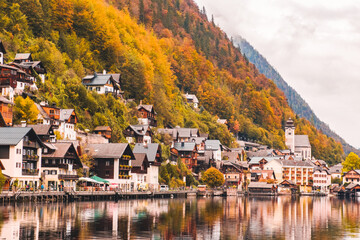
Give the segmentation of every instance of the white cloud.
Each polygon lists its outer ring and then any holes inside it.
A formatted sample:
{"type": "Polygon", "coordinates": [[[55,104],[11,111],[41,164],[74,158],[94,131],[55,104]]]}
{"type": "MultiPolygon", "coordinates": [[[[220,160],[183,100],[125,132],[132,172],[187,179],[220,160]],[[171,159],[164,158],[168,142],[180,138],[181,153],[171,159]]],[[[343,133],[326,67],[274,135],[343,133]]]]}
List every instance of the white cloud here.
{"type": "Polygon", "coordinates": [[[288,83],[297,90],[309,104],[321,120],[328,123],[330,127],[347,141],[356,147],[360,147],[360,139],[356,136],[360,129],[360,113],[358,105],[360,101],[360,63],[358,59],[360,55],[360,18],[358,0],[339,1],[319,0],[314,1],[294,0],[222,0],[221,4],[216,0],[195,0],[200,7],[205,6],[208,14],[213,14],[216,23],[230,35],[240,35],[248,40],[279,72],[288,83]]]}

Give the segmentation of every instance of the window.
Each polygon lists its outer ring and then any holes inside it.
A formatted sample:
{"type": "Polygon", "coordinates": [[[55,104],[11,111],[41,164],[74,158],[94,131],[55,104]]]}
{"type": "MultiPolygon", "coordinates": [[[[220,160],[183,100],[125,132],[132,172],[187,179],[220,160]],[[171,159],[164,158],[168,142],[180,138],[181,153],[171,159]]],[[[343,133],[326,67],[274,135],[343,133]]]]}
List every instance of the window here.
{"type": "Polygon", "coordinates": [[[96,91],[100,92],[98,91],[100,91],[100,87],[96,87],[96,91]]]}
{"type": "Polygon", "coordinates": [[[49,163],[48,159],[45,159],[45,164],[48,164],[49,163]]]}
{"type": "Polygon", "coordinates": [[[110,175],[110,171],[106,171],[105,174],[105,176],[109,176],[110,175]]]}
{"type": "Polygon", "coordinates": [[[106,166],[110,166],[110,161],[106,161],[106,166]]]}
{"type": "Polygon", "coordinates": [[[10,146],[0,146],[0,158],[3,159],[9,159],[9,152],[10,146]]]}
{"type": "Polygon", "coordinates": [[[21,154],[21,149],[16,149],[16,154],[21,154]]]}

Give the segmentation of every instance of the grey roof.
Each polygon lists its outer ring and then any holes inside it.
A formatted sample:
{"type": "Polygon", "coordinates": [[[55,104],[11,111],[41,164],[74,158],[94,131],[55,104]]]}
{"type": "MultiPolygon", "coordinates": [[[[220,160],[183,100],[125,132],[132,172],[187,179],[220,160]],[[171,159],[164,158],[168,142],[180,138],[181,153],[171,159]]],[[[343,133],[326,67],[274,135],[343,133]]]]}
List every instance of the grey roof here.
{"type": "Polygon", "coordinates": [[[193,94],[189,94],[187,93],[182,95],[188,100],[194,103],[199,103],[199,101],[197,97],[195,97],[197,96],[193,94]]]}
{"type": "Polygon", "coordinates": [[[178,150],[179,151],[190,151],[192,152],[195,148],[195,143],[193,142],[175,142],[174,144],[174,148],[178,150]]]}
{"type": "Polygon", "coordinates": [[[265,182],[250,182],[248,186],[248,188],[272,188],[273,186],[272,184],[268,184],[265,182]]]}
{"type": "Polygon", "coordinates": [[[173,139],[176,139],[176,135],[177,131],[176,129],[164,128],[158,128],[157,131],[160,134],[170,134],[168,135],[172,136],[173,139]]]}
{"type": "Polygon", "coordinates": [[[301,161],[287,160],[283,160],[281,161],[283,166],[286,167],[313,167],[311,163],[307,161],[301,161]]]}
{"type": "Polygon", "coordinates": [[[9,145],[13,146],[18,144],[28,133],[32,131],[35,134],[38,141],[38,142],[42,144],[41,140],[38,137],[35,133],[33,129],[28,127],[23,128],[21,127],[3,127],[1,128],[0,129],[0,145],[9,145]]]}
{"type": "Polygon", "coordinates": [[[262,150],[259,150],[255,152],[250,151],[248,153],[247,151],[247,156],[251,158],[252,157],[269,157],[274,156],[273,149],[266,149],[262,150]]]}
{"type": "Polygon", "coordinates": [[[198,146],[200,144],[208,138],[204,137],[192,137],[191,136],[190,141],[195,142],[198,146]]]}
{"type": "Polygon", "coordinates": [[[94,158],[120,158],[123,154],[127,147],[129,147],[129,144],[125,143],[105,143],[103,144],[89,144],[88,147],[90,155],[94,158]]]}
{"type": "Polygon", "coordinates": [[[71,115],[74,110],[75,109],[60,109],[60,119],[61,121],[65,121],[69,119],[71,115]]]}
{"type": "Polygon", "coordinates": [[[93,75],[88,75],[84,77],[82,83],[87,86],[100,86],[104,85],[108,83],[108,81],[113,81],[112,75],[110,74],[101,74],[97,73],[93,75]],[[84,80],[90,80],[90,82],[86,83],[85,84],[84,80]]]}
{"type": "Polygon", "coordinates": [[[156,156],[157,150],[158,152],[159,144],[157,143],[149,143],[146,145],[145,145],[141,143],[136,143],[134,149],[133,148],[133,153],[145,153],[147,156],[149,162],[155,162],[156,156]]]}
{"type": "Polygon", "coordinates": [[[221,142],[218,140],[206,140],[205,143],[205,150],[214,150],[212,151],[222,150],[221,142]]]}
{"type": "Polygon", "coordinates": [[[115,74],[111,74],[111,75],[116,83],[120,84],[120,80],[121,74],[119,73],[115,74]]]}
{"type": "Polygon", "coordinates": [[[357,186],[358,185],[360,185],[359,183],[351,183],[344,189],[349,190],[357,186]]]}
{"type": "Polygon", "coordinates": [[[31,53],[17,53],[15,57],[15,60],[22,60],[31,58],[31,53]]]}
{"type": "Polygon", "coordinates": [[[130,128],[138,135],[145,135],[146,133],[149,129],[149,125],[129,125],[130,128]]]}
{"type": "Polygon", "coordinates": [[[198,135],[198,129],[196,128],[178,128],[174,129],[177,130],[177,136],[183,138],[197,137],[198,135]]]}
{"type": "Polygon", "coordinates": [[[46,135],[48,134],[51,127],[51,125],[38,124],[36,125],[27,125],[27,127],[29,127],[33,128],[33,129],[37,135],[46,135]]]}
{"type": "Polygon", "coordinates": [[[314,172],[317,171],[322,172],[326,172],[329,176],[330,174],[330,172],[328,170],[321,167],[316,166],[315,168],[314,166],[314,172]]]}
{"type": "Polygon", "coordinates": [[[309,140],[308,135],[295,135],[295,147],[311,147],[309,140]]]}
{"type": "Polygon", "coordinates": [[[338,164],[333,166],[329,168],[329,170],[331,174],[336,173],[342,173],[342,169],[343,167],[341,163],[338,164]]]}
{"type": "Polygon", "coordinates": [[[63,158],[71,146],[73,144],[70,142],[58,142],[56,143],[44,143],[47,147],[51,149],[55,149],[55,151],[51,153],[43,153],[42,157],[43,156],[45,158],[63,158]]]}
{"type": "Polygon", "coordinates": [[[229,160],[234,161],[238,161],[239,157],[240,158],[239,154],[241,153],[237,152],[227,152],[223,151],[222,154],[223,157],[227,157],[228,159],[229,160]]]}

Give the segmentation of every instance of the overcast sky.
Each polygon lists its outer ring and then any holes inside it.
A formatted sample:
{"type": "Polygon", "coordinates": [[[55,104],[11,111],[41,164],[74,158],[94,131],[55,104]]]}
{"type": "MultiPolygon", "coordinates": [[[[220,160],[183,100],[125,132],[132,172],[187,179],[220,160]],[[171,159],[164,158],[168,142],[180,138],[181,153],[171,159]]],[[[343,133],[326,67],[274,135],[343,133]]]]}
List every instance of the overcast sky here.
{"type": "Polygon", "coordinates": [[[348,142],[356,148],[360,148],[360,106],[360,6],[359,1],[351,0],[344,1],[322,0],[222,0],[195,0],[201,8],[205,6],[209,19],[214,15],[215,23],[221,27],[228,35],[233,36],[240,35],[258,50],[281,75],[285,81],[297,91],[311,107],[317,116],[348,142]]]}

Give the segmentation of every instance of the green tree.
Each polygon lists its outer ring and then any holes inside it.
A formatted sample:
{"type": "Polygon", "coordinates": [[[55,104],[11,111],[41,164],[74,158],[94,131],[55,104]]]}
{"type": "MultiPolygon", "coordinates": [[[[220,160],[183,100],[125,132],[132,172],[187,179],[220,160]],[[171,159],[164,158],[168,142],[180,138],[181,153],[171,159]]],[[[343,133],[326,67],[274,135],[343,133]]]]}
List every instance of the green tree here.
{"type": "Polygon", "coordinates": [[[205,171],[201,179],[207,185],[212,188],[221,186],[224,184],[225,180],[223,175],[220,171],[213,167],[212,167],[205,171]]]}
{"type": "Polygon", "coordinates": [[[6,181],[6,178],[2,173],[0,169],[0,192],[1,192],[4,186],[6,181]]]}
{"type": "Polygon", "coordinates": [[[343,172],[345,172],[349,171],[353,169],[360,169],[360,159],[358,155],[352,152],[346,157],[346,158],[344,162],[342,163],[343,167],[343,172]]]}
{"type": "Polygon", "coordinates": [[[34,123],[37,118],[39,112],[36,106],[33,101],[29,98],[28,97],[24,99],[23,97],[19,96],[15,98],[14,117],[14,123],[20,124],[19,123],[23,120],[24,120],[28,123],[34,123]]]}

